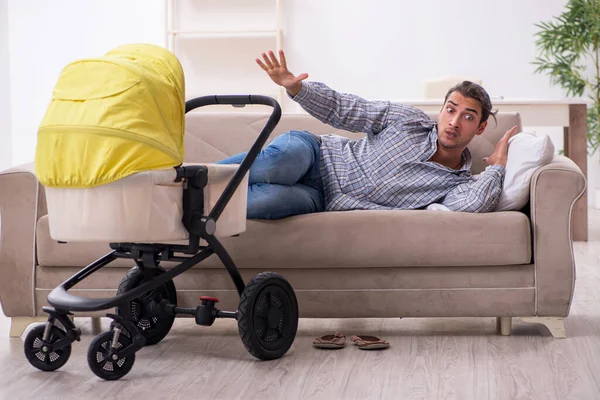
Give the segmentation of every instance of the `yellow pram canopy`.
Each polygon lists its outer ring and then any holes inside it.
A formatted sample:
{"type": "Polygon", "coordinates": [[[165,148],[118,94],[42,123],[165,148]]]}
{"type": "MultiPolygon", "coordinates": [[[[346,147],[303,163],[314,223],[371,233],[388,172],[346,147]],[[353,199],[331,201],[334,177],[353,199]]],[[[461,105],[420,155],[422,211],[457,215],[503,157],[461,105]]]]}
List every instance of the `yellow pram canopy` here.
{"type": "Polygon", "coordinates": [[[53,91],[50,104],[39,128],[35,159],[36,173],[41,184],[50,187],[85,188],[106,184],[139,172],[173,167],[182,164],[184,156],[185,95],[183,70],[175,55],[162,47],[145,44],[120,46],[100,58],[84,59],[69,64],[62,71],[53,91]]]}

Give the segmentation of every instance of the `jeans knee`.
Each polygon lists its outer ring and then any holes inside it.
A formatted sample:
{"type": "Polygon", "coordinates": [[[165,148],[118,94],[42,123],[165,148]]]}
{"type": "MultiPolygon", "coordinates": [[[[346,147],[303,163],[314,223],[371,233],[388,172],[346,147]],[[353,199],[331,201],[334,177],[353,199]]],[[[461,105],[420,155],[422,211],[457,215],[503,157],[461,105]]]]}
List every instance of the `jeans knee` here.
{"type": "Polygon", "coordinates": [[[307,143],[312,145],[312,140],[314,139],[313,135],[309,132],[305,130],[291,130],[285,133],[290,134],[288,135],[296,137],[307,143]]]}

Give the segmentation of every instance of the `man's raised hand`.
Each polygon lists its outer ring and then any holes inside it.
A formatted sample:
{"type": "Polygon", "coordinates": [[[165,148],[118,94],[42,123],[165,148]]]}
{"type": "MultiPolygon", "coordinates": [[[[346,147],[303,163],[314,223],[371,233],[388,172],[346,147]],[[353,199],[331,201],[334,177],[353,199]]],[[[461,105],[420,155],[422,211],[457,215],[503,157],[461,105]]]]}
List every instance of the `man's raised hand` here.
{"type": "Polygon", "coordinates": [[[508,142],[513,136],[517,134],[518,126],[514,126],[508,131],[505,134],[499,141],[496,146],[493,153],[488,157],[483,158],[483,161],[490,165],[501,165],[505,167],[507,163],[508,147],[508,142]]]}
{"type": "Polygon", "coordinates": [[[262,52],[262,55],[264,62],[257,58],[256,61],[261,68],[266,71],[270,78],[277,84],[284,87],[291,96],[295,96],[301,89],[301,81],[308,78],[308,74],[305,73],[295,76],[288,70],[287,63],[283,50],[279,50],[280,62],[272,51],[268,51],[268,55],[262,52]]]}

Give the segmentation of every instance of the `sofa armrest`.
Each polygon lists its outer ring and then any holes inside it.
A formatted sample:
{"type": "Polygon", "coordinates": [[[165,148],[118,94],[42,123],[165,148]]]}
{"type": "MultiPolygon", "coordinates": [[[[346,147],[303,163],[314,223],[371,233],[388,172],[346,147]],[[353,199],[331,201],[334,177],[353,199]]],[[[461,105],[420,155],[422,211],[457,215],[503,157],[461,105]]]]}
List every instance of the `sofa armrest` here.
{"type": "Polygon", "coordinates": [[[575,279],[575,266],[572,241],[572,219],[574,203],[584,194],[586,187],[586,178],[578,166],[571,160],[561,155],[557,155],[552,162],[538,169],[532,177],[530,190],[531,216],[535,270],[536,294],[536,312],[538,316],[564,317],[568,315],[573,295],[575,279]]]}
{"type": "Polygon", "coordinates": [[[33,163],[17,166],[0,172],[0,300],[4,314],[9,317],[18,316],[35,316],[34,268],[36,264],[35,237],[37,220],[47,213],[46,209],[44,192],[35,175],[33,163]]]}

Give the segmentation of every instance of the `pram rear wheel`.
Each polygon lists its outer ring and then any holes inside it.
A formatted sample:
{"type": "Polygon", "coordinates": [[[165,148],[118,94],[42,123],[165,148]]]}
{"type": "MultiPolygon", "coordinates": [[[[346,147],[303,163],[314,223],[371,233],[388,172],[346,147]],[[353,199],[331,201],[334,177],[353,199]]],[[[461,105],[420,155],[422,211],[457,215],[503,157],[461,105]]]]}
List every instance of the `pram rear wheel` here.
{"type": "Polygon", "coordinates": [[[44,332],[46,328],[46,324],[35,326],[28,334],[24,342],[24,351],[27,359],[31,365],[43,371],[53,371],[62,367],[69,359],[71,352],[71,344],[59,349],[51,350],[47,346],[54,344],[66,336],[66,333],[61,329],[53,325],[50,327],[48,341],[43,341],[44,332]]]}
{"type": "Polygon", "coordinates": [[[132,342],[129,336],[123,331],[118,335],[118,340],[114,341],[114,331],[109,331],[99,335],[92,341],[88,350],[87,358],[88,364],[92,372],[97,376],[106,380],[117,380],[129,373],[133,366],[135,361],[135,353],[123,358],[117,356],[113,351],[119,350],[131,344],[132,342]]]}
{"type": "Polygon", "coordinates": [[[244,290],[241,296],[238,314],[238,328],[243,343],[250,354],[259,359],[268,360],[280,358],[289,350],[296,336],[298,321],[298,309],[297,300],[293,289],[286,279],[274,272],[265,272],[255,276],[244,290]]]}
{"type": "MultiPolygon", "coordinates": [[[[177,305],[177,295],[174,283],[171,280],[152,291],[132,300],[129,304],[129,315],[123,310],[118,307],[116,311],[117,315],[124,317],[134,323],[141,333],[146,339],[146,346],[157,344],[167,336],[175,320],[175,315],[169,315],[165,313],[149,315],[147,309],[150,302],[154,303],[155,309],[159,309],[158,305],[162,299],[168,300],[170,304],[177,305]]],[[[145,282],[143,274],[139,267],[135,265],[125,276],[121,281],[116,295],[124,294],[145,282]]],[[[155,270],[160,274],[167,272],[162,268],[158,266],[155,270]]]]}

